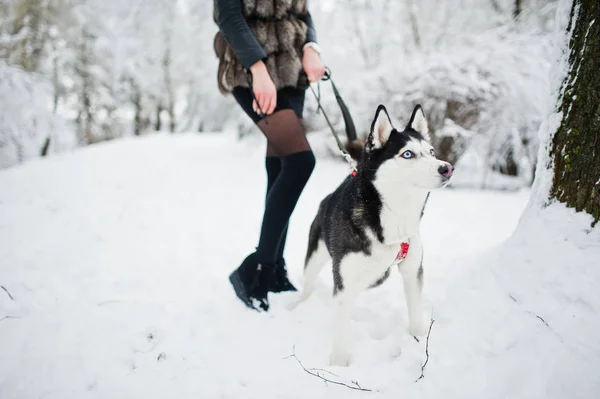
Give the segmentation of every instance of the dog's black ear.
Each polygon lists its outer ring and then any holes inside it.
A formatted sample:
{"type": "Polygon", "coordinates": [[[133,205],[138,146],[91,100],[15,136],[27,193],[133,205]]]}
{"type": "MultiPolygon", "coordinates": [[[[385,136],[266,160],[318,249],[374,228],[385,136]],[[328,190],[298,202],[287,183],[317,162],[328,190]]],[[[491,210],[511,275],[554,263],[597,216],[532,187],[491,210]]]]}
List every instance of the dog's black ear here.
{"type": "Polygon", "coordinates": [[[393,127],[385,106],[379,105],[376,112],[375,117],[372,123],[371,128],[365,148],[366,151],[369,152],[375,149],[382,148],[387,142],[394,128],[393,127]]]}
{"type": "Polygon", "coordinates": [[[417,105],[413,111],[407,128],[411,128],[419,133],[428,141],[430,140],[428,126],[423,110],[421,105],[417,105]]]}

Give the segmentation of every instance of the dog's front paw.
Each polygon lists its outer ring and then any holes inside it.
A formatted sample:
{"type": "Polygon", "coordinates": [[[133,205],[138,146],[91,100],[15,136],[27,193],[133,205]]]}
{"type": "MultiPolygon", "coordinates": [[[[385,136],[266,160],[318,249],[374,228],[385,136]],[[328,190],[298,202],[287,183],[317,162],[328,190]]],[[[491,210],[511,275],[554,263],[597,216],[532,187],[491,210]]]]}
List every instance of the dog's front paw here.
{"type": "Polygon", "coordinates": [[[300,304],[302,302],[300,298],[297,298],[289,302],[285,305],[286,310],[290,311],[294,311],[300,304]]]}
{"type": "Polygon", "coordinates": [[[420,321],[416,322],[410,323],[409,328],[409,333],[411,336],[418,337],[423,337],[427,335],[428,331],[428,327],[424,322],[420,321]]]}
{"type": "Polygon", "coordinates": [[[333,366],[339,366],[346,367],[350,365],[351,361],[351,357],[349,353],[347,352],[335,351],[331,353],[330,360],[330,365],[333,366]]]}

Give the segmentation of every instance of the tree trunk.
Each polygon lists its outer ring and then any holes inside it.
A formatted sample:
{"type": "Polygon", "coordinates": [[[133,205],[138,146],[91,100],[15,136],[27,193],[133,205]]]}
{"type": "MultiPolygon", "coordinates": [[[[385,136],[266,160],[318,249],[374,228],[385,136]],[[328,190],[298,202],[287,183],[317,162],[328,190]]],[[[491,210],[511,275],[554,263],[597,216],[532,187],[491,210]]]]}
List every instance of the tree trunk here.
{"type": "MultiPolygon", "coordinates": [[[[58,57],[56,54],[53,59],[52,66],[53,64],[52,70],[52,74],[53,96],[53,113],[56,115],[60,98],[60,82],[58,68],[58,57]]],[[[56,49],[53,50],[56,51],[56,49]]]]}
{"type": "Polygon", "coordinates": [[[49,149],[51,141],[51,137],[49,135],[45,140],[40,152],[40,156],[43,157],[47,156],[48,154],[49,149]]]}
{"type": "Polygon", "coordinates": [[[156,110],[155,130],[156,131],[161,131],[162,127],[162,125],[161,114],[163,109],[162,108],[160,105],[157,105],[156,110]]]}
{"type": "Polygon", "coordinates": [[[554,177],[550,197],[558,200],[579,211],[585,211],[593,216],[593,226],[600,220],[600,76],[598,63],[600,59],[600,2],[596,0],[574,0],[567,31],[572,32],[569,45],[569,72],[563,82],[562,95],[558,102],[558,108],[562,113],[562,121],[553,138],[550,155],[554,162],[554,177]]]}
{"type": "Polygon", "coordinates": [[[170,27],[169,29],[165,30],[165,50],[162,61],[164,80],[167,97],[167,105],[166,109],[169,116],[169,130],[172,134],[175,130],[176,122],[175,120],[174,103],[175,100],[173,83],[171,73],[172,58],[171,51],[171,39],[172,33],[170,27]]]}
{"type": "Polygon", "coordinates": [[[39,70],[43,51],[46,41],[47,35],[46,28],[48,24],[47,17],[47,8],[45,2],[38,0],[24,0],[13,3],[15,14],[15,22],[11,33],[13,37],[20,37],[16,50],[18,52],[15,60],[18,65],[28,72],[35,72],[39,70]]]}
{"type": "Polygon", "coordinates": [[[409,5],[409,17],[413,35],[414,42],[417,49],[421,49],[421,39],[419,26],[418,22],[416,5],[412,1],[409,5]]]}
{"type": "Polygon", "coordinates": [[[515,6],[513,12],[513,16],[516,20],[521,13],[522,11],[522,0],[515,0],[515,6]]]}
{"type": "Polygon", "coordinates": [[[169,131],[174,134],[176,127],[176,123],[174,107],[174,102],[172,101],[169,103],[168,112],[170,120],[169,125],[169,131]]]}
{"type": "Polygon", "coordinates": [[[134,120],[134,135],[137,136],[141,135],[142,131],[142,115],[141,96],[140,92],[136,86],[133,96],[133,101],[135,109],[134,120]]]}

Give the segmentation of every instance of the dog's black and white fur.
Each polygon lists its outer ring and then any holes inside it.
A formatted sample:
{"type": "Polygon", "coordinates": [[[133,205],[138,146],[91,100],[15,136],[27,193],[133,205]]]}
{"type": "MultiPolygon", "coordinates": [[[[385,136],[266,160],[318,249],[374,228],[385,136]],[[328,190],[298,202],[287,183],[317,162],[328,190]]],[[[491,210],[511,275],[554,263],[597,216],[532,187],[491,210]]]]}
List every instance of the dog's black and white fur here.
{"type": "Polygon", "coordinates": [[[422,246],[419,230],[420,220],[430,190],[444,187],[448,184],[452,175],[452,166],[436,158],[429,140],[428,127],[421,106],[416,106],[406,128],[402,132],[394,129],[384,105],[380,105],[377,110],[356,175],[350,176],[332,193],[321,202],[318,213],[311,226],[304,274],[304,288],[298,303],[308,298],[313,289],[316,278],[324,265],[330,258],[333,264],[334,290],[333,350],[330,358],[333,365],[349,365],[350,359],[347,341],[351,307],[356,297],[367,288],[381,284],[388,276],[398,253],[402,242],[409,241],[410,245],[406,258],[397,265],[403,277],[409,320],[409,333],[415,336],[424,336],[427,327],[423,319],[421,305],[421,294],[423,283],[422,246]]]}

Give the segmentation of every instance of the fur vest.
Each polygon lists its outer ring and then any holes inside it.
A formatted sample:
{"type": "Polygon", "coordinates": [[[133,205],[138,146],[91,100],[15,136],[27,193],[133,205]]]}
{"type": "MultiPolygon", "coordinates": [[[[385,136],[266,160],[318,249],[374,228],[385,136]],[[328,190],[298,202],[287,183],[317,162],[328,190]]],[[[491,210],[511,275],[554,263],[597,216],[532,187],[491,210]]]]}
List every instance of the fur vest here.
{"type": "MultiPolygon", "coordinates": [[[[275,85],[278,90],[287,86],[306,86],[306,78],[302,72],[302,48],[306,41],[307,27],[303,19],[307,14],[306,0],[241,0],[243,5],[243,15],[257,40],[267,54],[266,67],[275,85]]],[[[219,60],[218,75],[218,82],[220,91],[225,94],[231,92],[234,86],[241,86],[248,87],[248,74],[220,31],[214,38],[214,49],[219,60]]],[[[215,6],[214,20],[218,20],[217,10],[215,6]]]]}

